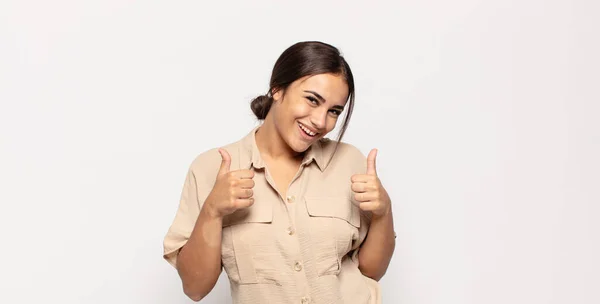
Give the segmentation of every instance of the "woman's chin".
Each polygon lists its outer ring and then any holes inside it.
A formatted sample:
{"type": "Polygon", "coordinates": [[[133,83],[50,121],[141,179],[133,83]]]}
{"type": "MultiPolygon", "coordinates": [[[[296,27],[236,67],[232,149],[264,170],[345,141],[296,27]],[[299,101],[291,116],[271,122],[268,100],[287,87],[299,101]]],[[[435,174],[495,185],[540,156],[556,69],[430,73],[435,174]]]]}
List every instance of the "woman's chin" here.
{"type": "Polygon", "coordinates": [[[310,147],[311,143],[297,138],[294,138],[290,145],[289,145],[292,150],[297,153],[302,153],[304,152],[310,147]]]}
{"type": "Polygon", "coordinates": [[[311,146],[304,143],[302,144],[298,144],[291,147],[293,151],[295,151],[297,153],[302,153],[306,151],[306,150],[311,146]]]}

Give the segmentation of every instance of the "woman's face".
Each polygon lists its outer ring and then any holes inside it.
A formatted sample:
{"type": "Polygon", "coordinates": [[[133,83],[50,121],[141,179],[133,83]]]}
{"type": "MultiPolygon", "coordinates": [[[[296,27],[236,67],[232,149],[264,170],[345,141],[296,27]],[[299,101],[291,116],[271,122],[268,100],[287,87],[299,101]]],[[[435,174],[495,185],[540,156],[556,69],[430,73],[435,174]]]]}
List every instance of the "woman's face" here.
{"type": "Polygon", "coordinates": [[[301,78],[289,85],[285,92],[280,91],[274,94],[274,122],[276,130],[291,149],[299,153],[306,151],[311,145],[333,130],[339,117],[344,109],[349,95],[347,84],[341,75],[327,74],[319,74],[301,78]]]}

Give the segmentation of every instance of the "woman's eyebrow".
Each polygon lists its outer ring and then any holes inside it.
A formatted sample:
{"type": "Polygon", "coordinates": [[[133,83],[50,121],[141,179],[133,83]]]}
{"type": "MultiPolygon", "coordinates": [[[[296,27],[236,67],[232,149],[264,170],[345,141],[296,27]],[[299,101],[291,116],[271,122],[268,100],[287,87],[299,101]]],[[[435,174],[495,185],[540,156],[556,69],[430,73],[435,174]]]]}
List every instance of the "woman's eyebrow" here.
{"type": "Polygon", "coordinates": [[[308,90],[304,90],[304,92],[306,92],[310,93],[314,95],[320,100],[324,103],[327,101],[319,94],[313,91],[308,90]]]}
{"type": "MultiPolygon", "coordinates": [[[[326,101],[321,95],[313,91],[308,90],[304,90],[304,92],[310,93],[314,95],[323,103],[327,102],[326,101]]],[[[331,108],[337,109],[341,111],[343,111],[345,106],[335,105],[331,108]]]]}

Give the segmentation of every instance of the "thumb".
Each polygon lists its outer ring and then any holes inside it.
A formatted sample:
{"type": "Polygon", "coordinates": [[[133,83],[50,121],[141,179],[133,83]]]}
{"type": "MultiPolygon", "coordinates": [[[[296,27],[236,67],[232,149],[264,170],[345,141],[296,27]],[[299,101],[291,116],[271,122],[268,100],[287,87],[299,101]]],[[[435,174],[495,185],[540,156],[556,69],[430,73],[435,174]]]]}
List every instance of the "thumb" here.
{"type": "Polygon", "coordinates": [[[377,149],[372,149],[368,155],[367,160],[367,171],[366,173],[370,175],[377,175],[376,168],[376,163],[377,149]]]}
{"type": "Polygon", "coordinates": [[[222,161],[218,174],[220,175],[230,172],[231,158],[228,152],[224,149],[220,149],[218,150],[221,156],[222,160],[222,161]]]}

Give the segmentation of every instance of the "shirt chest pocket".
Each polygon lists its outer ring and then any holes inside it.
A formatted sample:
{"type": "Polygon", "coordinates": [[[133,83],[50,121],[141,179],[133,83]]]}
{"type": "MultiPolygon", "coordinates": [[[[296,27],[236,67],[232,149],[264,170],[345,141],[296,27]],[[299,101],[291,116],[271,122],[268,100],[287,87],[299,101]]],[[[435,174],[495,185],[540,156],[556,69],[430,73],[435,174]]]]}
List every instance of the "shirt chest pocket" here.
{"type": "Polygon", "coordinates": [[[255,284],[259,283],[270,284],[278,284],[276,273],[276,260],[277,250],[275,250],[272,224],[273,220],[273,212],[271,204],[259,204],[258,202],[248,208],[239,210],[228,216],[223,219],[223,225],[221,249],[223,266],[230,280],[238,284],[255,284]]]}
{"type": "Polygon", "coordinates": [[[353,241],[357,240],[359,235],[360,221],[360,211],[358,207],[353,204],[349,198],[345,197],[305,197],[306,206],[309,217],[309,229],[316,260],[316,265],[319,276],[331,275],[335,275],[339,274],[341,263],[341,259],[352,249],[353,241]]]}

